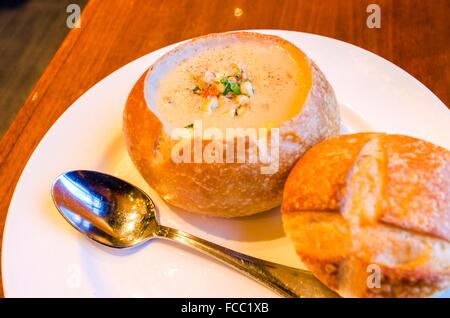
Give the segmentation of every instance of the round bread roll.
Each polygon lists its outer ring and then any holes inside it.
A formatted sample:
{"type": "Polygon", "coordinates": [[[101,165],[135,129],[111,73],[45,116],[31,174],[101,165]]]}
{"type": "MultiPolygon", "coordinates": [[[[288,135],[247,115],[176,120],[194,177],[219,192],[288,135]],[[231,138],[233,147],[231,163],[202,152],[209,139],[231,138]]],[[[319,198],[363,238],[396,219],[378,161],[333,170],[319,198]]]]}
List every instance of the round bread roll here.
{"type": "Polygon", "coordinates": [[[406,136],[375,133],[362,133],[331,138],[312,148],[295,165],[286,182],[282,206],[282,215],[285,231],[294,244],[297,252],[304,264],[326,285],[345,297],[424,297],[448,288],[450,283],[450,151],[422,140],[406,136]]]}
{"type": "Polygon", "coordinates": [[[320,142],[339,133],[339,112],[334,92],[318,67],[299,49],[289,42],[279,37],[246,32],[234,32],[208,35],[194,39],[177,47],[157,60],[140,78],[129,95],[124,112],[123,130],[129,154],[143,177],[169,204],[189,211],[217,217],[233,217],[249,215],[276,207],[281,204],[283,186],[289,172],[296,161],[307,149],[320,142]],[[224,150],[215,161],[197,160],[195,146],[199,146],[204,152],[213,139],[203,134],[209,127],[227,133],[227,128],[240,129],[267,129],[257,137],[266,136],[268,149],[276,145],[276,150],[268,161],[250,160],[252,145],[247,135],[236,135],[231,140],[236,153],[229,152],[228,140],[217,138],[224,150]],[[191,147],[190,151],[180,145],[180,141],[173,135],[181,131],[191,147]],[[240,141],[244,144],[244,160],[239,161],[237,157],[240,141]],[[195,124],[199,121],[203,124],[199,131],[195,124]],[[180,157],[189,159],[181,162],[177,161],[180,157]],[[278,140],[272,138],[276,132],[279,136],[278,140]]]}

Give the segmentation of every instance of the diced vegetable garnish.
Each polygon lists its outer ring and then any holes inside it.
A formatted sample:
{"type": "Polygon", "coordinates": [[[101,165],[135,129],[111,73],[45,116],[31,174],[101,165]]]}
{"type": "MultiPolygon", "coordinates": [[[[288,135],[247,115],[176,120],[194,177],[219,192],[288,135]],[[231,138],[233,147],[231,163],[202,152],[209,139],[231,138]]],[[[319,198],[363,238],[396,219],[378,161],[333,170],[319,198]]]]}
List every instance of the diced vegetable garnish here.
{"type": "Polygon", "coordinates": [[[254,94],[253,87],[249,80],[242,82],[241,86],[241,90],[242,94],[246,95],[250,97],[252,97],[254,94]]]}
{"type": "Polygon", "coordinates": [[[247,111],[247,107],[242,105],[237,108],[237,112],[238,116],[241,115],[247,111]]]}
{"type": "Polygon", "coordinates": [[[208,84],[212,84],[216,79],[216,75],[213,73],[209,71],[206,71],[204,75],[204,81],[208,84]]]}
{"type": "Polygon", "coordinates": [[[247,111],[247,107],[243,105],[240,105],[235,108],[234,109],[234,114],[233,112],[234,117],[235,117],[239,116],[243,114],[247,111]]]}
{"type": "Polygon", "coordinates": [[[220,94],[224,94],[223,93],[225,90],[226,86],[222,83],[218,82],[217,84],[217,82],[213,85],[215,85],[220,94]]]}
{"type": "Polygon", "coordinates": [[[230,88],[236,95],[240,95],[241,93],[240,87],[239,87],[238,83],[234,82],[230,83],[230,88]]]}
{"type": "Polygon", "coordinates": [[[230,83],[229,83],[227,78],[223,78],[225,79],[222,79],[220,83],[225,87],[222,93],[224,96],[228,94],[228,93],[232,91],[231,88],[231,87],[230,83]]]}
{"type": "Polygon", "coordinates": [[[231,113],[234,117],[240,115],[248,110],[249,98],[254,95],[253,87],[251,83],[248,79],[246,70],[244,65],[232,63],[233,75],[225,75],[222,73],[214,73],[207,70],[202,76],[195,77],[198,85],[192,90],[194,94],[198,94],[205,98],[205,99],[201,106],[201,110],[207,112],[213,112],[219,105],[218,97],[229,99],[236,98],[237,106],[232,109],[231,113]]]}
{"type": "Polygon", "coordinates": [[[239,105],[244,105],[249,103],[249,97],[245,95],[240,95],[236,97],[236,101],[237,101],[239,105]]]}
{"type": "Polygon", "coordinates": [[[211,112],[215,110],[218,106],[218,98],[215,96],[211,96],[213,97],[208,97],[203,103],[201,107],[201,110],[205,112],[211,112]]]}

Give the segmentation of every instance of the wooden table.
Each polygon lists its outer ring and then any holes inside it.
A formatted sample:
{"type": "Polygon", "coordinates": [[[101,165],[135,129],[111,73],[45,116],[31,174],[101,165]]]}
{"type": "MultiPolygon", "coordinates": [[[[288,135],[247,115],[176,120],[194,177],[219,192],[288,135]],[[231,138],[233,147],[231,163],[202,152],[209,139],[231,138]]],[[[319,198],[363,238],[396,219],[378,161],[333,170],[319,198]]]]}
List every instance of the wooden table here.
{"type": "Polygon", "coordinates": [[[10,200],[19,177],[29,157],[45,133],[64,111],[70,105],[89,88],[108,74],[125,64],[147,53],[172,43],[208,33],[244,29],[286,29],[319,34],[349,42],[378,54],[405,69],[432,90],[446,105],[450,105],[450,48],[448,44],[450,37],[450,0],[352,0],[286,0],[139,0],[131,1],[107,0],[90,0],[82,15],[81,28],[72,30],[64,41],[33,90],[9,129],[0,142],[0,242],[10,200]],[[369,29],[366,25],[367,16],[366,7],[372,3],[378,4],[381,9],[381,29],[369,29]]]}

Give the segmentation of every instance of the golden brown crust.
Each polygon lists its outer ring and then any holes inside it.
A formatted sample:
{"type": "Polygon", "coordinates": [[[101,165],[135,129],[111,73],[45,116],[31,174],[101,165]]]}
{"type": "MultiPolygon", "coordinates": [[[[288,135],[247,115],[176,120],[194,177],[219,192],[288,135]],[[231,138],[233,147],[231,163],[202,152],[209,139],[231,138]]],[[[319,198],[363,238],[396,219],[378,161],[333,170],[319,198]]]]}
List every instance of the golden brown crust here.
{"type": "MultiPolygon", "coordinates": [[[[146,78],[151,75],[152,68],[141,77],[130,94],[124,112],[124,133],[130,156],[145,180],[169,203],[183,209],[212,216],[231,217],[248,215],[267,210],[277,206],[281,203],[283,186],[287,176],[294,163],[304,152],[315,144],[339,133],[339,112],[335,96],[331,87],[315,64],[308,60],[311,64],[313,80],[310,92],[300,114],[280,127],[280,150],[279,171],[271,175],[261,174],[260,168],[266,164],[236,163],[186,163],[176,164],[171,159],[170,154],[175,142],[170,140],[168,133],[162,124],[145,101],[144,90],[146,78]]],[[[300,50],[287,41],[277,37],[245,32],[214,34],[206,36],[207,39],[226,36],[247,37],[275,41],[296,51],[296,54],[303,54],[300,50]]],[[[183,47],[179,46],[156,62],[152,67],[156,67],[164,59],[169,57],[183,47]]],[[[191,46],[205,38],[201,37],[185,44],[191,46]]]]}
{"type": "Polygon", "coordinates": [[[366,142],[370,140],[372,134],[362,134],[360,135],[348,135],[332,138],[332,142],[323,142],[309,150],[302,158],[301,163],[297,163],[292,170],[286,182],[283,203],[284,212],[306,210],[336,210],[339,208],[340,196],[340,189],[345,185],[345,179],[359,152],[366,142]],[[289,193],[289,189],[295,189],[295,193],[289,193]],[[344,147],[349,143],[354,145],[351,147],[344,147]],[[315,160],[318,156],[322,157],[320,161],[315,160]]]}
{"type": "Polygon", "coordinates": [[[293,169],[286,182],[282,208],[283,221],[286,233],[294,243],[297,253],[314,274],[331,288],[345,296],[354,297],[412,297],[427,296],[450,286],[450,268],[449,205],[450,151],[419,139],[406,136],[375,133],[363,133],[332,138],[314,147],[301,158],[293,169]],[[367,267],[376,265],[380,270],[380,288],[369,288],[367,282],[371,274],[367,267]]]}
{"type": "Polygon", "coordinates": [[[387,135],[383,137],[383,145],[389,157],[389,163],[387,167],[388,180],[385,191],[385,198],[382,203],[383,216],[382,221],[404,228],[436,236],[450,241],[450,152],[440,147],[412,137],[387,135]]]}

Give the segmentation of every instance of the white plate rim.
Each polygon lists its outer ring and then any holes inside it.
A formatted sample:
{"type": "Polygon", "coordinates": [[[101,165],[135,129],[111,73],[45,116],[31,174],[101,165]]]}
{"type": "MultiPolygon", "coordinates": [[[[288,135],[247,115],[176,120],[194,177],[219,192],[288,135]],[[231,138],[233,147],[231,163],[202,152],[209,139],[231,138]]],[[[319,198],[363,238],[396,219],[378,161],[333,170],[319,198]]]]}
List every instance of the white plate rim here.
{"type": "MultiPolygon", "coordinates": [[[[448,117],[449,113],[447,107],[423,84],[398,66],[379,56],[371,52],[356,46],[336,39],[332,39],[321,35],[317,35],[285,30],[265,30],[246,30],[249,31],[253,31],[271,34],[275,34],[282,35],[279,33],[294,33],[302,35],[312,36],[318,38],[322,38],[327,41],[336,41],[352,47],[355,49],[364,51],[364,53],[381,60],[396,68],[401,72],[403,76],[407,76],[408,80],[411,80],[421,87],[422,91],[427,93],[428,97],[434,99],[435,105],[432,107],[438,107],[445,111],[448,117]]],[[[11,230],[9,225],[11,212],[9,208],[6,218],[3,237],[2,256],[2,273],[3,287],[5,296],[8,296],[9,292],[9,282],[4,269],[7,268],[7,263],[8,255],[4,255],[5,246],[9,244],[9,233],[11,230]]],[[[35,156],[40,145],[47,136],[51,133],[54,126],[71,108],[70,106],[58,119],[42,138],[30,157],[21,174],[16,185],[15,190],[10,202],[10,206],[16,199],[17,188],[23,183],[24,173],[35,156]]],[[[92,90],[104,80],[124,68],[137,61],[142,59],[151,54],[159,54],[159,52],[167,50],[167,48],[177,46],[180,42],[169,46],[149,53],[144,56],[133,61],[123,66],[110,74],[101,81],[92,86],[88,91],[92,90]]]]}

